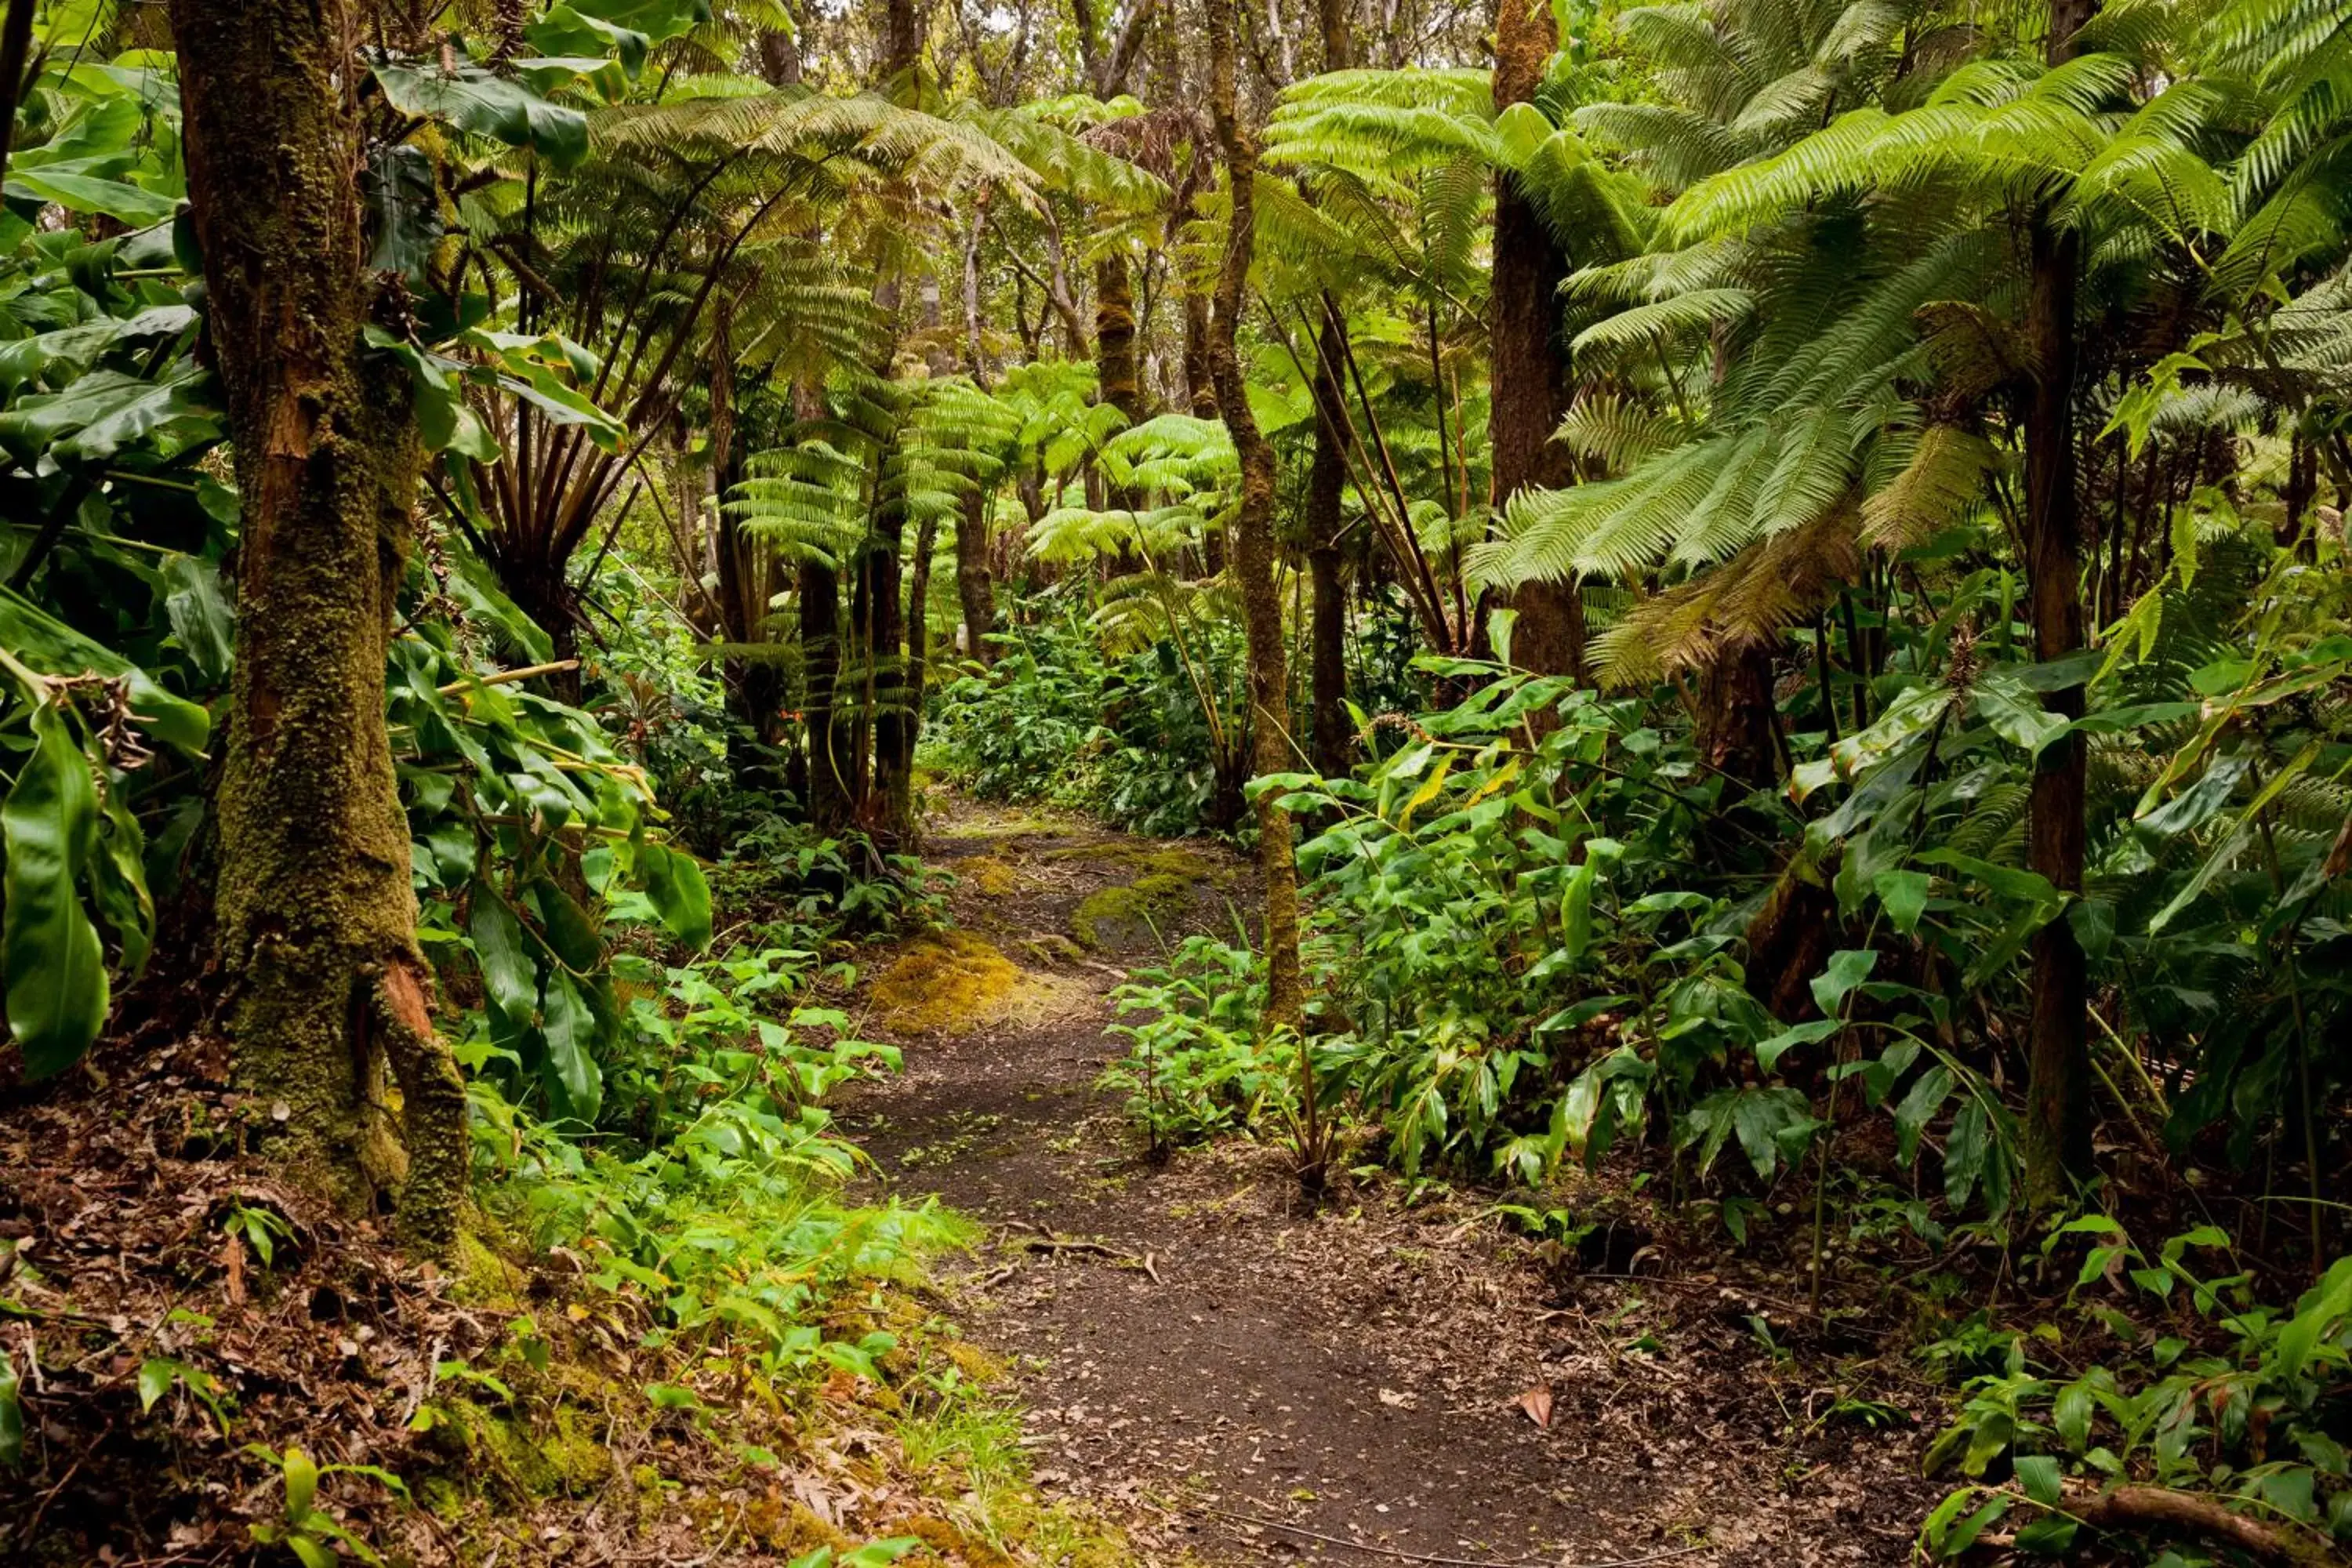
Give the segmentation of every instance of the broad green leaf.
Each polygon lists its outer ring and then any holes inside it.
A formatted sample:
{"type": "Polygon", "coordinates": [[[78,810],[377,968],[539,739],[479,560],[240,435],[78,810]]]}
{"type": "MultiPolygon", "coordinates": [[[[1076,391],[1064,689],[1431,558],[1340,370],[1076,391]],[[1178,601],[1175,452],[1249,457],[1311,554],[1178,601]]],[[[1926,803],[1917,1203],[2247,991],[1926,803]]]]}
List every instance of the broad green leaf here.
{"type": "Polygon", "coordinates": [[[1877,961],[1878,953],[1871,949],[1845,949],[1833,953],[1825,973],[1811,980],[1811,991],[1816,1005],[1826,1015],[1837,1016],[1844,997],[1872,973],[1877,961]]]}
{"type": "Polygon", "coordinates": [[[372,272],[396,271],[414,283],[423,282],[434,251],[443,237],[444,228],[432,158],[423,148],[401,142],[374,149],[361,182],[373,243],[365,267],[372,272]]]}
{"type": "Polygon", "coordinates": [[[1835,1034],[1843,1026],[1840,1019],[1832,1017],[1795,1026],[1759,1043],[1754,1047],[1759,1067],[1768,1073],[1775,1070],[1779,1060],[1789,1050],[1801,1045],[1816,1043],[1835,1034]]]}
{"type": "Polygon", "coordinates": [[[89,864],[92,898],[121,949],[122,968],[134,979],[142,972],[152,951],[155,911],[145,877],[145,836],[122,788],[109,788],[101,805],[95,847],[89,864]]]}
{"type": "Polygon", "coordinates": [[[300,1448],[290,1447],[286,1449],[281,1468],[285,1479],[287,1511],[289,1517],[298,1521],[308,1515],[315,1500],[319,1473],[316,1466],[300,1448]]]}
{"type": "Polygon", "coordinates": [[[2065,1385],[2055,1397],[2053,1407],[2053,1428],[2070,1452],[2079,1455],[2087,1448],[2095,1402],[2090,1386],[2079,1380],[2065,1385]]]}
{"type": "Polygon", "coordinates": [[[2352,1312],[2352,1255],[2336,1259],[2323,1279],[2297,1301],[2295,1315],[2281,1329],[2276,1345],[2275,1364],[2281,1377],[2294,1378],[2311,1359],[2322,1337],[2352,1312]]]}
{"type": "Polygon", "coordinates": [[[562,970],[550,971],[541,1012],[546,1055],[541,1077],[554,1114],[593,1123],[601,1103],[601,1075],[592,1052],[599,1026],[588,1001],[572,975],[562,970]]]}
{"type": "Polygon", "coordinates": [[[2057,1458],[2045,1455],[2020,1455],[2013,1461],[2013,1469],[2017,1479],[2028,1497],[2044,1507],[2055,1507],[2063,1494],[2063,1472],[2057,1458]]]}
{"type": "Polygon", "coordinates": [[[2025,750],[2030,756],[2038,756],[2042,748],[2067,733],[2070,722],[2067,717],[2044,708],[2032,692],[2016,682],[2012,673],[2006,671],[1990,671],[1979,679],[1974,689],[1977,714],[2000,736],[2025,750]]]}
{"type": "Polygon", "coordinates": [[[0,911],[0,960],[5,963],[7,1023],[23,1053],[27,1078],[49,1078],[77,1061],[94,1039],[107,1016],[110,991],[99,932],[83,907],[79,888],[96,847],[97,799],[89,763],[65,718],[52,703],[43,703],[32,714],[33,749],[25,757],[0,813],[0,835],[5,842],[5,911],[0,911]]]}
{"type": "Polygon", "coordinates": [[[1921,1133],[1948,1100],[1956,1080],[1950,1068],[1937,1062],[1922,1072],[1892,1112],[1898,1134],[1898,1163],[1907,1167],[1914,1159],[1921,1133]]]}
{"type": "Polygon", "coordinates": [[[671,933],[698,952],[709,944],[712,929],[711,894],[701,867],[693,858],[666,846],[648,842],[638,847],[637,858],[648,899],[671,933]]]}
{"type": "Polygon", "coordinates": [[[1899,933],[1908,935],[1915,931],[1925,910],[1933,879],[1926,874],[1911,870],[1891,869],[1878,872],[1872,880],[1891,921],[1899,933]]]}
{"type": "Polygon", "coordinates": [[[115,180],[69,172],[61,168],[26,168],[19,165],[9,168],[5,192],[9,198],[56,204],[72,212],[102,216],[137,229],[169,220],[178,209],[178,199],[115,180]]]}
{"type": "Polygon", "coordinates": [[[569,168],[584,159],[589,146],[587,120],[581,112],[549,101],[520,83],[499,77],[479,64],[466,59],[446,72],[438,59],[407,60],[372,51],[370,63],[387,100],[401,112],[443,121],[463,132],[539,151],[557,168],[569,168]]]}
{"type": "Polygon", "coordinates": [[[486,883],[477,881],[472,888],[469,930],[489,1001],[513,1025],[520,1028],[530,1026],[539,1005],[538,971],[527,950],[520,921],[508,903],[486,883]]]}
{"type": "Polygon", "coordinates": [[[211,377],[194,358],[178,361],[152,380],[107,369],[89,373],[58,392],[25,397],[0,416],[0,445],[23,463],[36,462],[44,453],[61,461],[107,462],[127,447],[146,443],[158,457],[172,458],[218,440],[224,430],[221,410],[211,401],[211,377]]]}
{"type": "Polygon", "coordinates": [[[234,641],[234,614],[223,591],[216,565],[202,557],[175,552],[166,557],[161,569],[165,587],[165,609],[176,639],[206,680],[218,682],[227,675],[232,662],[234,641]]]}
{"type": "Polygon", "coordinates": [[[14,1468],[21,1463],[24,1446],[24,1429],[19,1375],[13,1361],[5,1349],[0,1349],[0,1466],[14,1468]]]}

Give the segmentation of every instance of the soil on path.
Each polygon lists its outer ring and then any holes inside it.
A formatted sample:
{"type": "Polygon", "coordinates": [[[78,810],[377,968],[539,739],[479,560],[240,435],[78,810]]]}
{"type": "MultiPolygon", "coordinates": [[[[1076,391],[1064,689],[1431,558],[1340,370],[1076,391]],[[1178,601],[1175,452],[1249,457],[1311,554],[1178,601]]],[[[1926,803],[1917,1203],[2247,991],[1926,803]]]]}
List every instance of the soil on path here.
{"type": "MultiPolygon", "coordinates": [[[[1040,1486],[1108,1505],[1155,1560],[1370,1562],[1399,1554],[1487,1565],[1895,1563],[1909,1560],[1913,1526],[1937,1491],[1916,1476],[1920,1433],[1901,1409],[1865,1409],[1902,1383],[1896,1368],[1857,1362],[1858,1348],[1809,1342],[1801,1282],[1731,1282],[1681,1268],[1638,1224],[1602,1227],[1572,1255],[1513,1236],[1484,1197],[1446,1193],[1406,1205],[1393,1182],[1354,1181],[1308,1209],[1276,1150],[1240,1142],[1188,1151],[1154,1166],[1098,1077],[1125,1044],[1107,1033],[1112,986],[1159,951],[1153,931],[1232,929],[1250,896],[1246,866],[1221,851],[1127,837],[1064,819],[950,800],[927,845],[927,857],[958,874],[955,921],[1021,968],[1010,994],[951,1000],[909,1028],[904,1003],[868,1013],[866,1033],[903,1045],[907,1070],[845,1099],[842,1118],[901,1196],[937,1195],[988,1225],[990,1239],[957,1290],[967,1333],[1013,1366],[1040,1486]],[[1116,889],[1155,876],[1157,921],[1099,918],[1134,901],[1116,889]]],[[[893,953],[866,962],[887,990],[893,953]]]]}

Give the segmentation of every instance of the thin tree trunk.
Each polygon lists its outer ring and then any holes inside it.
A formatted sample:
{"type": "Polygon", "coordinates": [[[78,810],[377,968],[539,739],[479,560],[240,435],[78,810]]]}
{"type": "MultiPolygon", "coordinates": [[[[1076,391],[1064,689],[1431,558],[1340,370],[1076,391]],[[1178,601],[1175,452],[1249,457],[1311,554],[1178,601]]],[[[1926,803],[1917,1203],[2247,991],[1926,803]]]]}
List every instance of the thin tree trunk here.
{"type": "Polygon", "coordinates": [[[800,565],[797,588],[804,692],[804,727],[808,754],[808,815],[812,824],[830,834],[846,826],[855,812],[855,793],[850,784],[856,742],[836,704],[835,687],[840,667],[840,594],[838,572],[829,563],[808,559],[800,565]]]}
{"type": "MultiPolygon", "coordinates": [[[[2036,657],[2044,662],[2074,653],[2084,646],[2074,414],[2079,241],[2074,230],[2055,228],[2043,212],[2032,224],[2027,331],[2037,366],[2025,422],[2027,553],[2036,657]]],[[[2038,1205],[2054,1204],[2092,1170],[2086,960],[2069,921],[2063,916],[2045,924],[2032,941],[2027,1100],[2023,1135],[2027,1194],[2038,1205]]],[[[2086,749],[2080,734],[2071,733],[2042,750],[2032,779],[2029,802],[2029,864],[2062,892],[2080,894],[2085,851],[2086,749]]],[[[2072,55],[2074,36],[2096,10],[2093,0],[2054,0],[2050,11],[2049,58],[2055,65],[2072,55]]],[[[2048,697],[2050,710],[2070,720],[2082,715],[2082,690],[2072,688],[2048,697]]]]}
{"type": "Polygon", "coordinates": [[[360,20],[343,0],[173,0],[188,180],[208,293],[209,336],[227,404],[244,515],[239,554],[236,675],[226,764],[217,797],[222,857],[216,903],[240,1081],[268,1110],[273,1143],[292,1167],[354,1205],[394,1187],[402,1226],[419,1245],[439,1248],[453,1240],[467,1187],[466,1097],[455,1062],[434,1030],[432,973],[415,942],[407,826],[398,800],[384,713],[386,655],[421,458],[406,378],[393,360],[362,350],[371,299],[357,194],[360,130],[349,83],[360,20]],[[398,1080],[403,1114],[396,1132],[384,1114],[387,1070],[398,1080]]]}
{"type": "MultiPolygon", "coordinates": [[[[1250,409],[1235,341],[1255,241],[1254,183],[1257,155],[1255,136],[1240,122],[1235,81],[1235,34],[1239,0],[1207,0],[1213,111],[1224,161],[1231,210],[1207,346],[1218,405],[1239,458],[1241,489],[1232,547],[1244,598],[1256,770],[1261,775],[1287,770],[1291,764],[1286,668],[1280,603],[1275,582],[1276,549],[1273,524],[1276,461],[1250,409]]],[[[1260,833],[1259,858],[1265,886],[1268,992],[1265,1026],[1297,1028],[1303,1021],[1303,980],[1300,956],[1296,863],[1289,816],[1272,790],[1259,794],[1255,805],[1260,833]]]]}
{"type": "MultiPolygon", "coordinates": [[[[859,600],[866,625],[873,742],[873,790],[880,804],[882,833],[899,844],[912,839],[914,828],[912,811],[912,760],[919,720],[910,704],[915,652],[905,647],[903,551],[907,498],[902,494],[879,497],[860,567],[859,600]]],[[[887,449],[877,458],[877,474],[888,474],[895,463],[895,449],[887,449]]]]}
{"type": "MultiPolygon", "coordinates": [[[[1326,291],[1313,393],[1317,410],[1316,441],[1309,471],[1304,517],[1307,560],[1313,592],[1310,665],[1312,697],[1312,752],[1316,768],[1327,776],[1345,775],[1351,764],[1351,731],[1346,713],[1346,605],[1339,543],[1347,464],[1343,394],[1337,369],[1347,351],[1345,321],[1337,300],[1326,291]]],[[[1349,0],[1318,0],[1323,71],[1345,70],[1352,64],[1352,36],[1349,0]]]]}
{"type": "MultiPolygon", "coordinates": [[[[1559,288],[1570,270],[1567,259],[1534,208],[1507,174],[1497,174],[1494,224],[1490,323],[1490,430],[1495,501],[1500,507],[1525,488],[1558,488],[1573,478],[1569,452],[1551,438],[1569,409],[1568,353],[1559,333],[1559,288]]],[[[1510,643],[1513,663],[1538,674],[1585,674],[1585,630],[1580,593],[1575,584],[1534,580],[1520,585],[1513,597],[1517,615],[1510,643]]],[[[1550,5],[1524,0],[1498,0],[1492,92],[1496,109],[1531,100],[1559,37],[1550,5]]]]}
{"type": "Polygon", "coordinates": [[[1216,417],[1216,394],[1209,368],[1208,336],[1210,330],[1210,299],[1189,287],[1183,294],[1184,337],[1181,359],[1190,410],[1193,416],[1205,419],[1216,417]]]}

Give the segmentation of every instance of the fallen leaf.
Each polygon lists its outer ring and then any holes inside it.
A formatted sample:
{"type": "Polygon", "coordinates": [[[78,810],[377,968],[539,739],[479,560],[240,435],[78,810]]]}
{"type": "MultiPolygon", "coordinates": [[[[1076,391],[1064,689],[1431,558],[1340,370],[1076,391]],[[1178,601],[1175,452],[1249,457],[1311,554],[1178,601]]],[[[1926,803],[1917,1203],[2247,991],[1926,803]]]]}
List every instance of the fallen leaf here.
{"type": "Polygon", "coordinates": [[[1400,1408],[1413,1408],[1414,1401],[1412,1394],[1393,1391],[1383,1387],[1377,1390],[1378,1398],[1383,1405],[1400,1408]]]}
{"type": "Polygon", "coordinates": [[[1553,1393],[1548,1384],[1537,1384],[1517,1396],[1516,1403],[1538,1427],[1548,1429],[1551,1419],[1554,1402],[1553,1393]]]}

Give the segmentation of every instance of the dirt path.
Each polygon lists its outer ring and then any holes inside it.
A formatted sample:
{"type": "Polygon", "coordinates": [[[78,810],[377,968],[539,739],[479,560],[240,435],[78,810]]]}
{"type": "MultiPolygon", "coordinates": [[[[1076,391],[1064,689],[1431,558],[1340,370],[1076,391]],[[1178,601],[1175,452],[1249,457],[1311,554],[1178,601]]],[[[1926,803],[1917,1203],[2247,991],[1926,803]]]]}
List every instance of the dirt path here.
{"type": "MultiPolygon", "coordinates": [[[[1507,1236],[1481,1202],[1453,1194],[1402,1207],[1391,1184],[1355,1186],[1307,1213],[1275,1151],[1234,1142],[1149,1165],[1112,1097],[1093,1087],[1123,1042],[1103,1033],[1119,972],[1155,951],[1148,929],[1096,916],[1122,900],[1089,897],[1154,875],[1184,884],[1182,924],[1226,930],[1248,892],[1246,868],[1229,855],[1124,837],[1062,820],[952,803],[927,853],[961,875],[954,950],[919,949],[920,961],[991,963],[977,936],[1022,967],[1014,990],[989,1003],[949,990],[929,1016],[877,1011],[868,1031],[904,1045],[907,1072],[847,1101],[843,1118],[904,1196],[933,1194],[989,1224],[992,1239],[961,1291],[966,1331],[1015,1365],[1040,1483],[1113,1506],[1155,1556],[1234,1562],[1302,1557],[1367,1564],[1379,1558],[1347,1543],[1483,1564],[1644,1562],[1733,1565],[1901,1563],[1933,1489],[1916,1479],[1917,1430],[1876,1431],[1839,1413],[1842,1395],[1870,1392],[1868,1366],[1824,1381],[1830,1349],[1799,1364],[1766,1343],[1803,1347],[1801,1316],[1702,1274],[1630,1281],[1592,1276],[1673,1267],[1637,1228],[1606,1231],[1578,1265],[1507,1236]]],[[[866,971],[904,1005],[884,953],[866,971]]]]}

